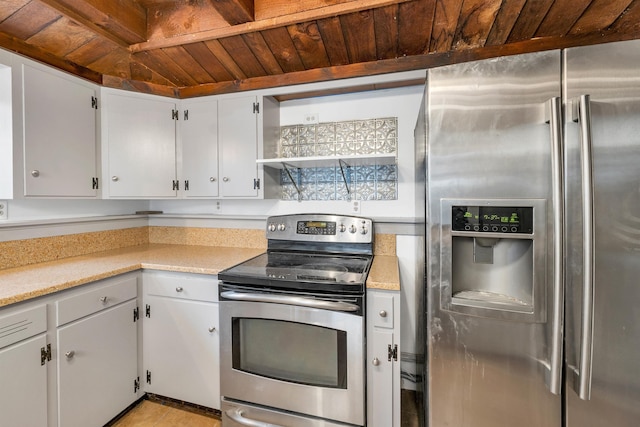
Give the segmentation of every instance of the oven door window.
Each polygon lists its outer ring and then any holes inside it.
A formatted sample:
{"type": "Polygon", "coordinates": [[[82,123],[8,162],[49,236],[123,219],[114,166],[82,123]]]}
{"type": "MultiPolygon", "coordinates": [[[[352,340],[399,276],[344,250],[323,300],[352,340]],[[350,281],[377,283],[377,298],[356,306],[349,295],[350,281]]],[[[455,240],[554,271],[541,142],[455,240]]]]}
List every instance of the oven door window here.
{"type": "Polygon", "coordinates": [[[295,322],[256,318],[232,318],[232,349],[234,369],[260,376],[290,382],[315,386],[347,389],[347,335],[346,331],[295,322]]]}

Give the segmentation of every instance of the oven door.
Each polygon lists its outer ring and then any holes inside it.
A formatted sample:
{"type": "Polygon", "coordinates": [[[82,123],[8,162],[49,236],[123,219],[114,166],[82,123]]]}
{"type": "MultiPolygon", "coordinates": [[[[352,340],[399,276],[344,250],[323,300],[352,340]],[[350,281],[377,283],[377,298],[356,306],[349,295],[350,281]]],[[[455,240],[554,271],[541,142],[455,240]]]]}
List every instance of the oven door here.
{"type": "Polygon", "coordinates": [[[225,399],[250,403],[325,419],[363,426],[365,417],[364,318],[362,314],[362,297],[348,297],[349,301],[327,300],[292,294],[235,290],[230,286],[222,285],[220,295],[221,394],[225,399]]]}

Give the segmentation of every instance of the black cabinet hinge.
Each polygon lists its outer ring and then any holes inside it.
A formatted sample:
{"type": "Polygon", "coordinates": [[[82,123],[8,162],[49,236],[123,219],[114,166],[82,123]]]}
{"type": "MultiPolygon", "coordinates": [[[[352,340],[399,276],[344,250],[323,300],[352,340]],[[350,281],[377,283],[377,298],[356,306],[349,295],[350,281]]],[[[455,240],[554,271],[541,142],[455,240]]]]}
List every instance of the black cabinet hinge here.
{"type": "Polygon", "coordinates": [[[148,369],[146,372],[146,382],[149,384],[151,384],[151,373],[148,369]]]}
{"type": "Polygon", "coordinates": [[[92,177],[92,189],[96,190],[99,189],[99,178],[97,177],[92,177]]]}
{"type": "Polygon", "coordinates": [[[179,190],[179,181],[177,180],[173,180],[172,183],[172,189],[175,191],[179,190]]]}
{"type": "Polygon", "coordinates": [[[184,112],[183,117],[185,121],[189,119],[189,115],[188,110],[184,110],[184,112]]]}
{"type": "Polygon", "coordinates": [[[149,304],[146,304],[145,311],[145,316],[148,318],[150,318],[151,310],[151,308],[149,304]]]}
{"type": "Polygon", "coordinates": [[[134,323],[138,321],[136,320],[139,320],[139,308],[137,307],[135,307],[133,311],[133,321],[134,323]]]}
{"type": "Polygon", "coordinates": [[[134,378],[134,393],[138,393],[137,392],[140,388],[140,380],[138,376],[135,380],[134,378]]]}
{"type": "Polygon", "coordinates": [[[260,104],[258,103],[253,103],[253,113],[255,114],[259,114],[260,112],[260,104]]]}
{"type": "Polygon", "coordinates": [[[184,191],[189,191],[189,180],[185,180],[184,183],[184,191]]]}
{"type": "Polygon", "coordinates": [[[388,361],[397,361],[398,359],[398,349],[397,345],[393,345],[393,347],[390,343],[388,346],[388,361]]]}
{"type": "Polygon", "coordinates": [[[41,365],[45,365],[46,361],[51,361],[51,344],[47,344],[45,347],[41,347],[41,365]]]}
{"type": "Polygon", "coordinates": [[[98,98],[93,96],[91,98],[91,108],[96,109],[97,111],[98,107],[98,98]]]}
{"type": "Polygon", "coordinates": [[[260,188],[260,179],[258,178],[253,180],[253,186],[254,190],[259,190],[260,188]]]}
{"type": "Polygon", "coordinates": [[[172,120],[178,120],[179,118],[179,111],[177,110],[173,110],[172,108],[172,120]]]}

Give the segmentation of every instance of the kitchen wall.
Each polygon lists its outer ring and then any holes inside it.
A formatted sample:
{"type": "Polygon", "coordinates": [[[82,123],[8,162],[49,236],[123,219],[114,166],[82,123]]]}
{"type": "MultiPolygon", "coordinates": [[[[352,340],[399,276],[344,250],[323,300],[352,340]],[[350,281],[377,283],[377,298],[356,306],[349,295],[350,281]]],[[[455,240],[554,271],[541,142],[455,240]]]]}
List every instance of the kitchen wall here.
{"type": "MultiPolygon", "coordinates": [[[[416,296],[422,285],[417,281],[416,266],[420,265],[417,258],[422,241],[415,229],[416,208],[415,204],[414,147],[413,132],[419,110],[423,89],[420,85],[408,87],[286,101],[280,104],[281,126],[302,124],[305,114],[315,114],[321,123],[389,117],[398,117],[398,200],[378,201],[359,201],[359,211],[353,211],[353,202],[343,201],[223,200],[97,200],[20,199],[9,201],[9,221],[0,221],[0,240],[12,240],[78,232],[85,232],[141,225],[142,219],[128,217],[137,211],[158,210],[165,212],[163,216],[154,216],[148,220],[148,225],[248,228],[263,228],[265,216],[288,213],[321,212],[360,215],[373,218],[378,224],[377,231],[397,235],[397,255],[399,260],[401,283],[402,328],[401,345],[403,377],[403,388],[415,388],[412,374],[419,371],[415,366],[415,308],[416,296]],[[73,218],[84,218],[75,222],[73,218]]],[[[307,85],[307,88],[319,88],[323,85],[307,85]]],[[[422,73],[409,73],[410,78],[422,73]]],[[[349,85],[342,80],[341,85],[349,85]]]]}

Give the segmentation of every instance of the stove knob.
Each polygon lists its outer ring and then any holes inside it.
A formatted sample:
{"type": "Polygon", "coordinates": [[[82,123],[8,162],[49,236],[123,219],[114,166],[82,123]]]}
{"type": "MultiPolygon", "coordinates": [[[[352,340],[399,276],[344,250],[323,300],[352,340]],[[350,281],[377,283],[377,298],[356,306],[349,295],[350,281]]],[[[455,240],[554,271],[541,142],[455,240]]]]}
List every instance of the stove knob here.
{"type": "Polygon", "coordinates": [[[356,226],[353,223],[349,228],[349,232],[353,234],[355,234],[357,230],[356,226]]]}
{"type": "Polygon", "coordinates": [[[362,226],[361,231],[360,230],[361,234],[366,235],[368,232],[368,228],[364,226],[362,226]]]}
{"type": "Polygon", "coordinates": [[[346,231],[346,226],[344,224],[340,224],[339,229],[340,232],[342,233],[346,231]]]}
{"type": "Polygon", "coordinates": [[[277,227],[279,231],[285,231],[286,227],[284,223],[278,224],[278,227],[277,227]]]}
{"type": "Polygon", "coordinates": [[[268,226],[268,230],[271,232],[275,232],[276,228],[276,225],[272,223],[271,222],[268,226]]]}

